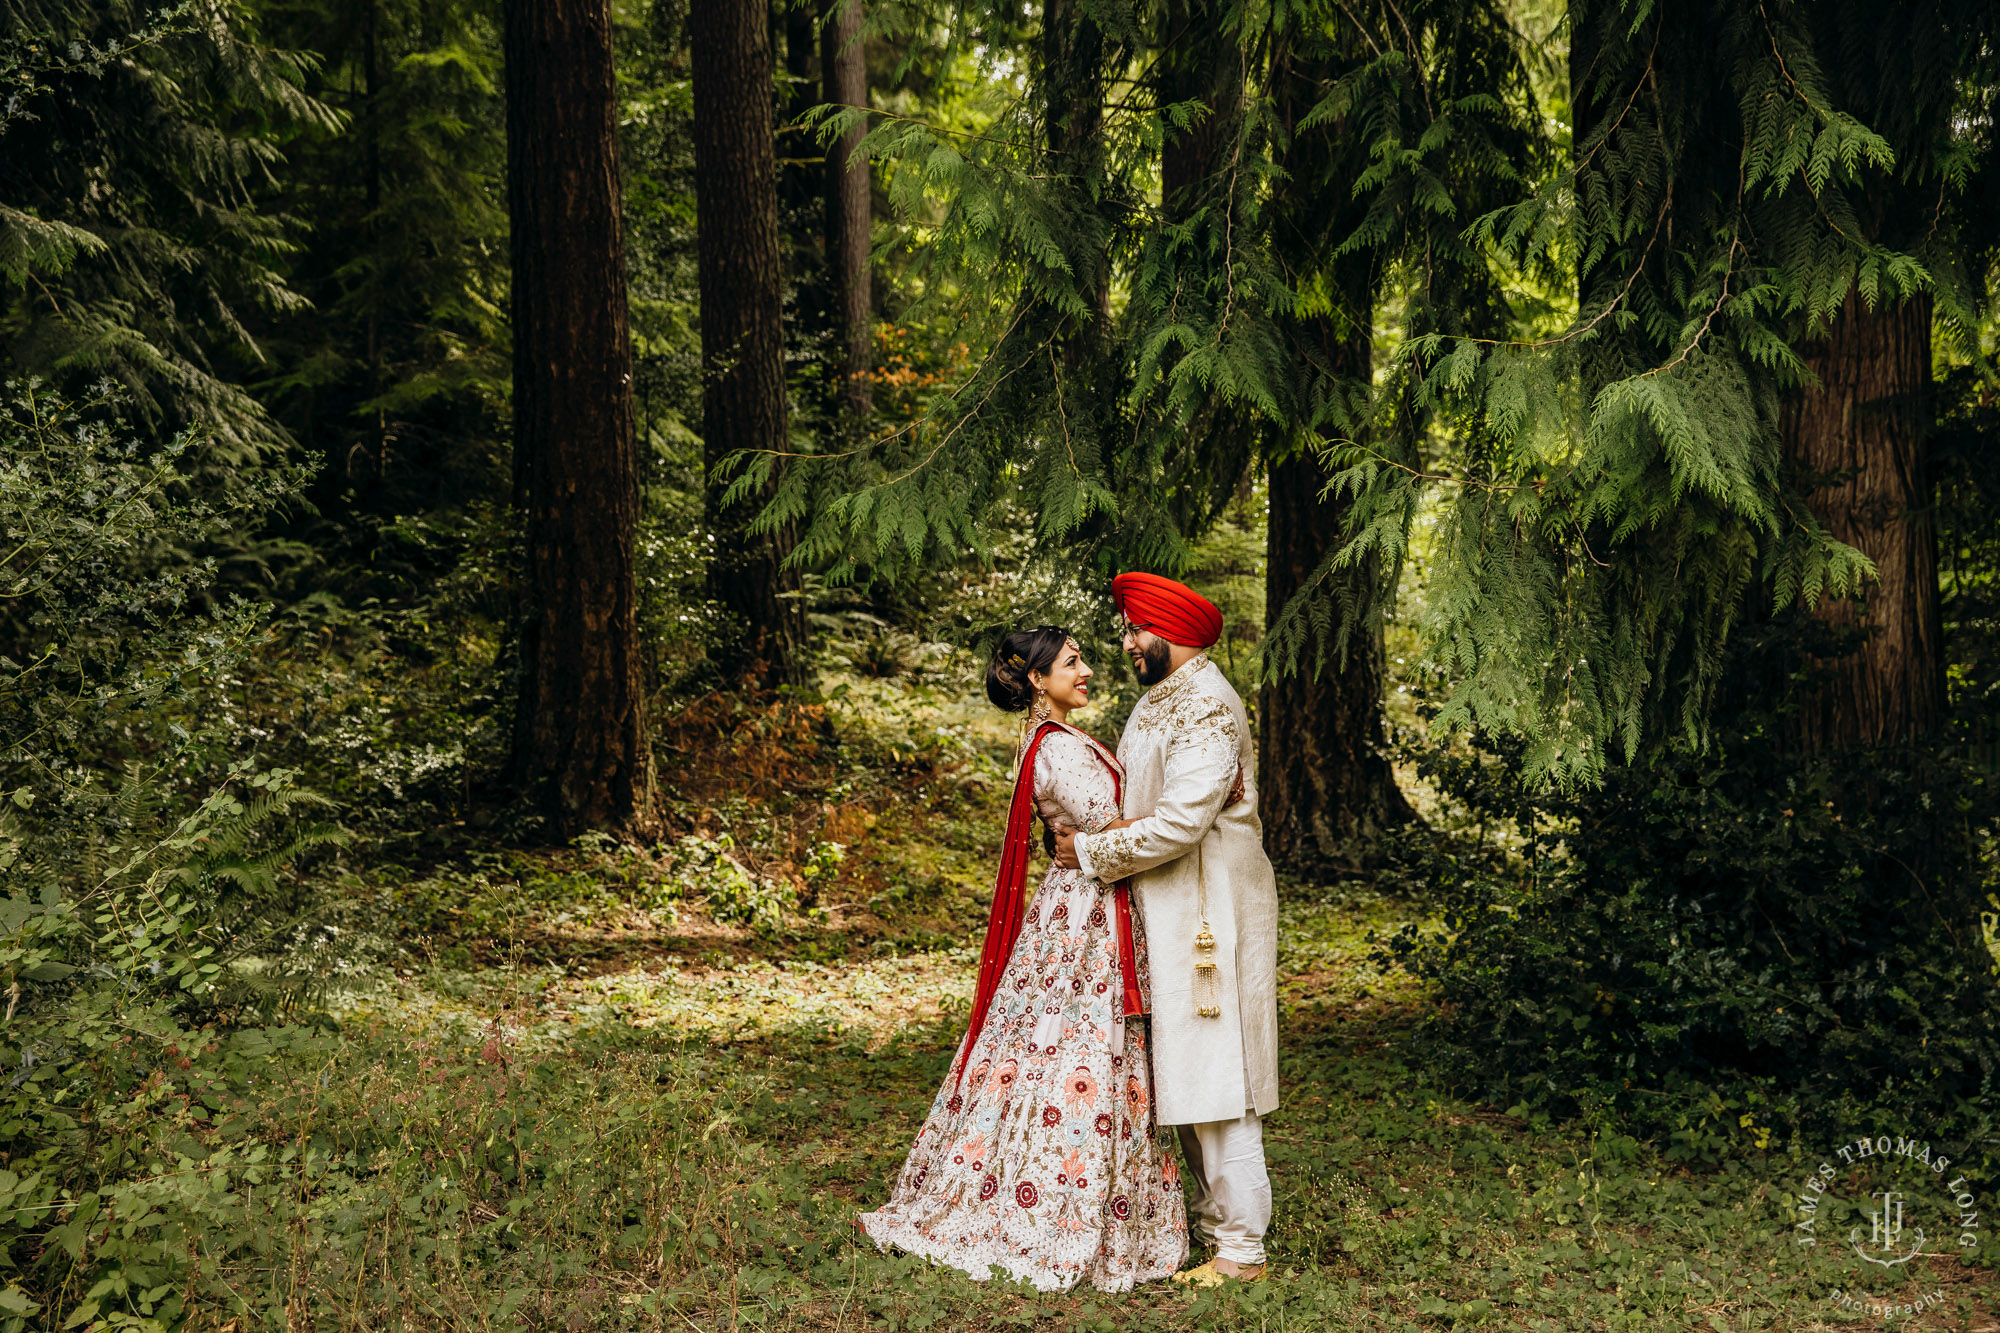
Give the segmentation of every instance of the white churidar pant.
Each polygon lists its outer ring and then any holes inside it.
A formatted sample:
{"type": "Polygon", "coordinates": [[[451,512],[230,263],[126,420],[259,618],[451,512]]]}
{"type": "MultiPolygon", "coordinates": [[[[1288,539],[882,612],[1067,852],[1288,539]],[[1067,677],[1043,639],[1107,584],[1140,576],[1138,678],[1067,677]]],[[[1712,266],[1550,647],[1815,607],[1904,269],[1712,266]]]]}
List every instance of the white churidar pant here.
{"type": "Polygon", "coordinates": [[[1217,1257],[1252,1266],[1266,1262],[1263,1241],[1272,1213],[1272,1193],[1263,1149],[1260,1118],[1251,1111],[1234,1120],[1180,1125],[1177,1131],[1188,1166],[1188,1208],[1191,1231],[1213,1242],[1217,1257]]]}

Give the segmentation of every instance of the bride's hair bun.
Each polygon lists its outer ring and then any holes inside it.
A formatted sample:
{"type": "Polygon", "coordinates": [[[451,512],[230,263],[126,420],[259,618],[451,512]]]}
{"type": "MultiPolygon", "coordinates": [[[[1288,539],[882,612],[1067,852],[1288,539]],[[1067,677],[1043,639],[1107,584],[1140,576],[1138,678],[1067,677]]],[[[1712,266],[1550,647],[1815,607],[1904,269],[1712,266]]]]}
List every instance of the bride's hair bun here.
{"type": "Polygon", "coordinates": [[[1052,625],[1013,631],[1001,641],[987,670],[986,689],[990,701],[1006,712],[1024,711],[1033,701],[1035,690],[1030,678],[1031,673],[1047,673],[1053,666],[1063,647],[1072,637],[1067,630],[1052,625]]]}

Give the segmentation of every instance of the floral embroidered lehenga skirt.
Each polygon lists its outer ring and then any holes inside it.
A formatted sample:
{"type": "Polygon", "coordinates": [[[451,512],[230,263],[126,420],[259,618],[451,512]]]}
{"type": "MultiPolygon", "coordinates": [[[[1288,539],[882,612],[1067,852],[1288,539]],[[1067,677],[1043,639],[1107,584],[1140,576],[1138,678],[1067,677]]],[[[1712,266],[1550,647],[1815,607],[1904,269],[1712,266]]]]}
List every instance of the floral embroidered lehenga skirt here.
{"type": "Polygon", "coordinates": [[[1087,1280],[1102,1291],[1119,1291],[1172,1274],[1187,1257],[1187,1226],[1178,1170],[1155,1131],[1145,1020],[1118,1018],[1121,992],[1111,895],[1077,870],[1051,869],[1037,890],[984,1026],[940,1090],[887,1203],[859,1220],[874,1241],[986,1278],[995,1270],[1050,1292],[1087,1280]]]}

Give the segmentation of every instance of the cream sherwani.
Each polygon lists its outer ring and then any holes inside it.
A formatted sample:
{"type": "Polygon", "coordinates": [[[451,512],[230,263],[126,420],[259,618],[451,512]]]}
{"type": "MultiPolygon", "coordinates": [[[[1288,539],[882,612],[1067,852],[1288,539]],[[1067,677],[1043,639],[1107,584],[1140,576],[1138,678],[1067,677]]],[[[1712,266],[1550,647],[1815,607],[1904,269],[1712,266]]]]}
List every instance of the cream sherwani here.
{"type": "Polygon", "coordinates": [[[1199,654],[1146,693],[1132,712],[1117,750],[1125,771],[1123,816],[1137,821],[1124,829],[1075,837],[1074,848],[1082,870],[1106,884],[1131,876],[1135,904],[1142,914],[1150,958],[1152,1051],[1157,1121],[1164,1125],[1194,1125],[1267,1115],[1278,1106],[1276,983],[1277,906],[1274,873],[1261,844],[1252,744],[1241,699],[1218,667],[1199,654]],[[1214,940],[1221,1015],[1199,1017],[1194,940],[1203,923],[1201,880],[1206,877],[1206,921],[1214,940]],[[1231,799],[1241,774],[1241,796],[1231,799]]]}

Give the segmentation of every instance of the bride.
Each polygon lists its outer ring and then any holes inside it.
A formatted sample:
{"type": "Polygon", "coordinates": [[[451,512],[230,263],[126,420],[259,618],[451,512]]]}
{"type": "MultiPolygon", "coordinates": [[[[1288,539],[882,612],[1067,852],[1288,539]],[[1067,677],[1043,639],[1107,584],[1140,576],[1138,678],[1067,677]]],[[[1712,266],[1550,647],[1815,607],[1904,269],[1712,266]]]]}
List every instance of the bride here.
{"type": "Polygon", "coordinates": [[[1066,720],[1087,702],[1091,672],[1066,630],[1044,627],[1012,633],[1000,644],[987,675],[987,693],[997,707],[1029,715],[969,1029],[886,1204],[858,1220],[871,1239],[987,1279],[995,1267],[1044,1291],[1065,1290],[1086,1279],[1105,1292],[1172,1275],[1187,1255],[1186,1217],[1177,1170],[1155,1136],[1144,1002],[1145,947],[1125,884],[1106,886],[1078,871],[1050,866],[1030,899],[1025,892],[1033,816],[1090,832],[1119,826],[1122,773],[1112,753],[1066,720]]]}

